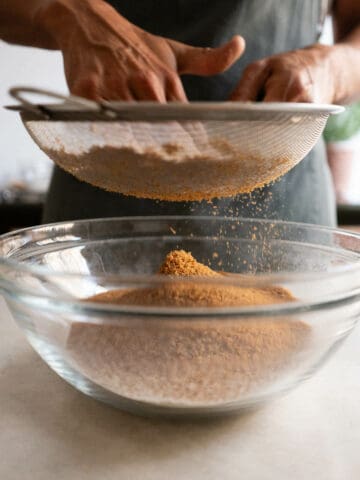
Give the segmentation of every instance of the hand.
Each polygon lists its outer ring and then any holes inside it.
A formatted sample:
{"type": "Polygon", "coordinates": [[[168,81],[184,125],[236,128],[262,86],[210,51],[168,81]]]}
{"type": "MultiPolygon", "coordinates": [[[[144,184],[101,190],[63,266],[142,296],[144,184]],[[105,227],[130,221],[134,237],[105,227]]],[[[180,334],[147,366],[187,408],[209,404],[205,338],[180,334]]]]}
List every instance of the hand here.
{"type": "Polygon", "coordinates": [[[97,100],[149,100],[162,102],[171,101],[187,101],[179,75],[184,74],[202,75],[206,76],[221,73],[230,67],[240,56],[244,49],[244,40],[238,35],[221,47],[213,49],[207,48],[196,48],[165,38],[153,35],[133,25],[102,0],[58,0],[52,2],[42,14],[42,21],[47,23],[56,36],[57,43],[63,54],[65,73],[70,91],[74,94],[97,100]]]}
{"type": "Polygon", "coordinates": [[[336,65],[334,64],[333,47],[318,44],[313,46],[268,57],[250,64],[245,70],[239,83],[231,96],[231,100],[242,101],[257,101],[261,100],[269,102],[300,102],[331,103],[335,100],[337,88],[335,78],[336,65]]]}

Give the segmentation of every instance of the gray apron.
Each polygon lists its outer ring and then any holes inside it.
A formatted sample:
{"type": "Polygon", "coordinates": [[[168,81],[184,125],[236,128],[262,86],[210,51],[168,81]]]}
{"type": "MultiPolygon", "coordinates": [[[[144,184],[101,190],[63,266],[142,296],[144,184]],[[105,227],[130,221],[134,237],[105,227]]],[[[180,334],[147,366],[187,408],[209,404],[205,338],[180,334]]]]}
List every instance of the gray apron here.
{"type": "MultiPolygon", "coordinates": [[[[245,66],[258,59],[277,53],[307,46],[317,41],[326,10],[327,0],[205,0],[111,0],[111,4],[128,20],[148,31],[196,46],[218,46],[239,33],[245,38],[247,47],[243,56],[231,69],[223,74],[208,78],[187,75],[182,78],[189,100],[212,101],[226,100],[238,81],[245,66]]],[[[44,215],[44,222],[101,217],[139,215],[219,215],[269,218],[328,225],[335,225],[335,199],[323,141],[321,140],[304,160],[283,178],[271,185],[247,195],[241,195],[226,199],[214,199],[211,205],[207,202],[169,202],[140,199],[106,192],[82,182],[55,167],[49,190],[44,215]]]]}

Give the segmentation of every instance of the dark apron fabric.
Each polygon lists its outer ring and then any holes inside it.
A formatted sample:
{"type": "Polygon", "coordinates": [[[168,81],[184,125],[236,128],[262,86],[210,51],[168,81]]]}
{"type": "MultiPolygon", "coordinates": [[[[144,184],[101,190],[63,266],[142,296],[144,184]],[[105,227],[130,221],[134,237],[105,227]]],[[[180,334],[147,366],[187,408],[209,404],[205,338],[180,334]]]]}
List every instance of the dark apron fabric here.
{"type": "MultiPolygon", "coordinates": [[[[307,46],[317,41],[324,15],[324,0],[228,0],[224,3],[217,0],[114,0],[109,2],[124,16],[133,23],[155,34],[171,38],[196,46],[218,46],[237,34],[241,34],[246,40],[246,51],[239,61],[229,70],[223,74],[208,78],[187,75],[182,78],[189,99],[193,101],[226,100],[238,81],[245,66],[258,59],[277,53],[307,46]]],[[[212,202],[164,202],[139,199],[106,192],[79,181],[57,168],[54,169],[43,220],[47,222],[85,218],[136,215],[219,215],[270,218],[328,225],[335,225],[335,200],[323,142],[319,141],[317,145],[299,165],[277,182],[249,195],[241,195],[227,199],[216,199],[212,202]]]]}

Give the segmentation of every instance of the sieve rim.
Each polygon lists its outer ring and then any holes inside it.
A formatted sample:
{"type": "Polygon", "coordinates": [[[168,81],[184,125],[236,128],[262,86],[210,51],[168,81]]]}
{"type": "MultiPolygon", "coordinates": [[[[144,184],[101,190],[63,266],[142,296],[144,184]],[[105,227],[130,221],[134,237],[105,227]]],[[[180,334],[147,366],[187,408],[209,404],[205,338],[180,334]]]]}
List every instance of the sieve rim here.
{"type": "Polygon", "coordinates": [[[106,121],[110,122],[123,121],[136,121],[140,122],[153,121],[190,121],[194,120],[211,121],[249,121],[253,120],[273,122],[274,117],[298,120],[302,118],[314,117],[314,119],[342,113],[346,109],[341,105],[301,103],[292,103],[236,102],[191,102],[187,103],[173,102],[162,104],[154,102],[140,102],[136,103],[126,102],[104,102],[94,103],[94,107],[90,108],[85,105],[75,106],[71,103],[43,104],[34,105],[31,110],[26,106],[11,106],[6,108],[20,112],[23,122],[40,120],[45,121],[106,121]]]}
{"type": "Polygon", "coordinates": [[[8,109],[28,113],[22,118],[25,122],[27,118],[36,117],[48,120],[64,119],[69,120],[74,116],[83,120],[104,118],[111,121],[122,120],[136,121],[147,120],[159,121],[164,120],[194,120],[198,119],[223,120],[249,119],[262,117],[267,118],[272,115],[305,115],[326,116],[343,112],[345,107],[337,105],[313,103],[279,102],[240,102],[232,101],[210,102],[171,102],[163,104],[156,102],[107,101],[103,100],[97,102],[73,95],[64,95],[60,93],[28,86],[17,86],[10,88],[9,94],[20,103],[14,106],[7,106],[8,109]],[[49,104],[31,102],[26,96],[33,95],[61,100],[61,102],[49,104]]]}
{"type": "Polygon", "coordinates": [[[192,111],[220,111],[224,110],[237,111],[247,111],[283,113],[303,113],[326,114],[336,114],[344,111],[345,107],[333,104],[322,104],[297,102],[242,102],[230,101],[216,102],[200,101],[184,103],[176,102],[170,102],[165,104],[161,104],[157,102],[144,102],[132,103],[121,101],[114,101],[110,102],[102,102],[103,105],[113,106],[131,111],[139,111],[143,109],[150,109],[160,111],[177,111],[181,112],[192,111]]]}

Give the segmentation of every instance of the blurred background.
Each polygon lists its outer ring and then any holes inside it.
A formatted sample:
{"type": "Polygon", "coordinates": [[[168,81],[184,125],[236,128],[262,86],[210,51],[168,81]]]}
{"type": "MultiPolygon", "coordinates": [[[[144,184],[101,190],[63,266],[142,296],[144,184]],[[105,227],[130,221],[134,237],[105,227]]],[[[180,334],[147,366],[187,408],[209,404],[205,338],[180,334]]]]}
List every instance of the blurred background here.
{"type": "MultiPolygon", "coordinates": [[[[327,147],[328,161],[332,173],[338,206],[338,215],[340,224],[360,224],[360,102],[349,106],[344,114],[335,116],[329,118],[324,134],[327,147]]],[[[333,34],[331,18],[329,16],[325,22],[324,29],[320,41],[325,44],[333,44],[333,34]]]]}
{"type": "MultiPolygon", "coordinates": [[[[0,63],[2,67],[0,90],[0,146],[1,155],[0,184],[0,232],[13,228],[40,223],[42,205],[50,177],[52,164],[29,137],[17,115],[2,108],[2,106],[15,103],[6,93],[10,87],[16,85],[28,85],[51,89],[66,94],[67,90],[62,67],[61,53],[8,45],[0,40],[0,63]]],[[[338,204],[339,220],[340,224],[360,224],[360,103],[350,107],[343,115],[331,117],[324,135],[327,145],[329,164],[333,174],[338,204]]],[[[332,40],[331,20],[327,19],[321,41],[330,44],[332,40]]]]}
{"type": "Polygon", "coordinates": [[[51,174],[52,163],[40,150],[31,139],[25,130],[18,115],[5,110],[2,106],[16,103],[7,93],[9,88],[15,85],[28,85],[53,89],[66,94],[67,89],[62,67],[61,53],[10,45],[0,40],[0,64],[2,65],[0,91],[0,147],[1,157],[0,180],[0,232],[4,232],[10,228],[25,226],[39,223],[42,205],[51,174]]]}

